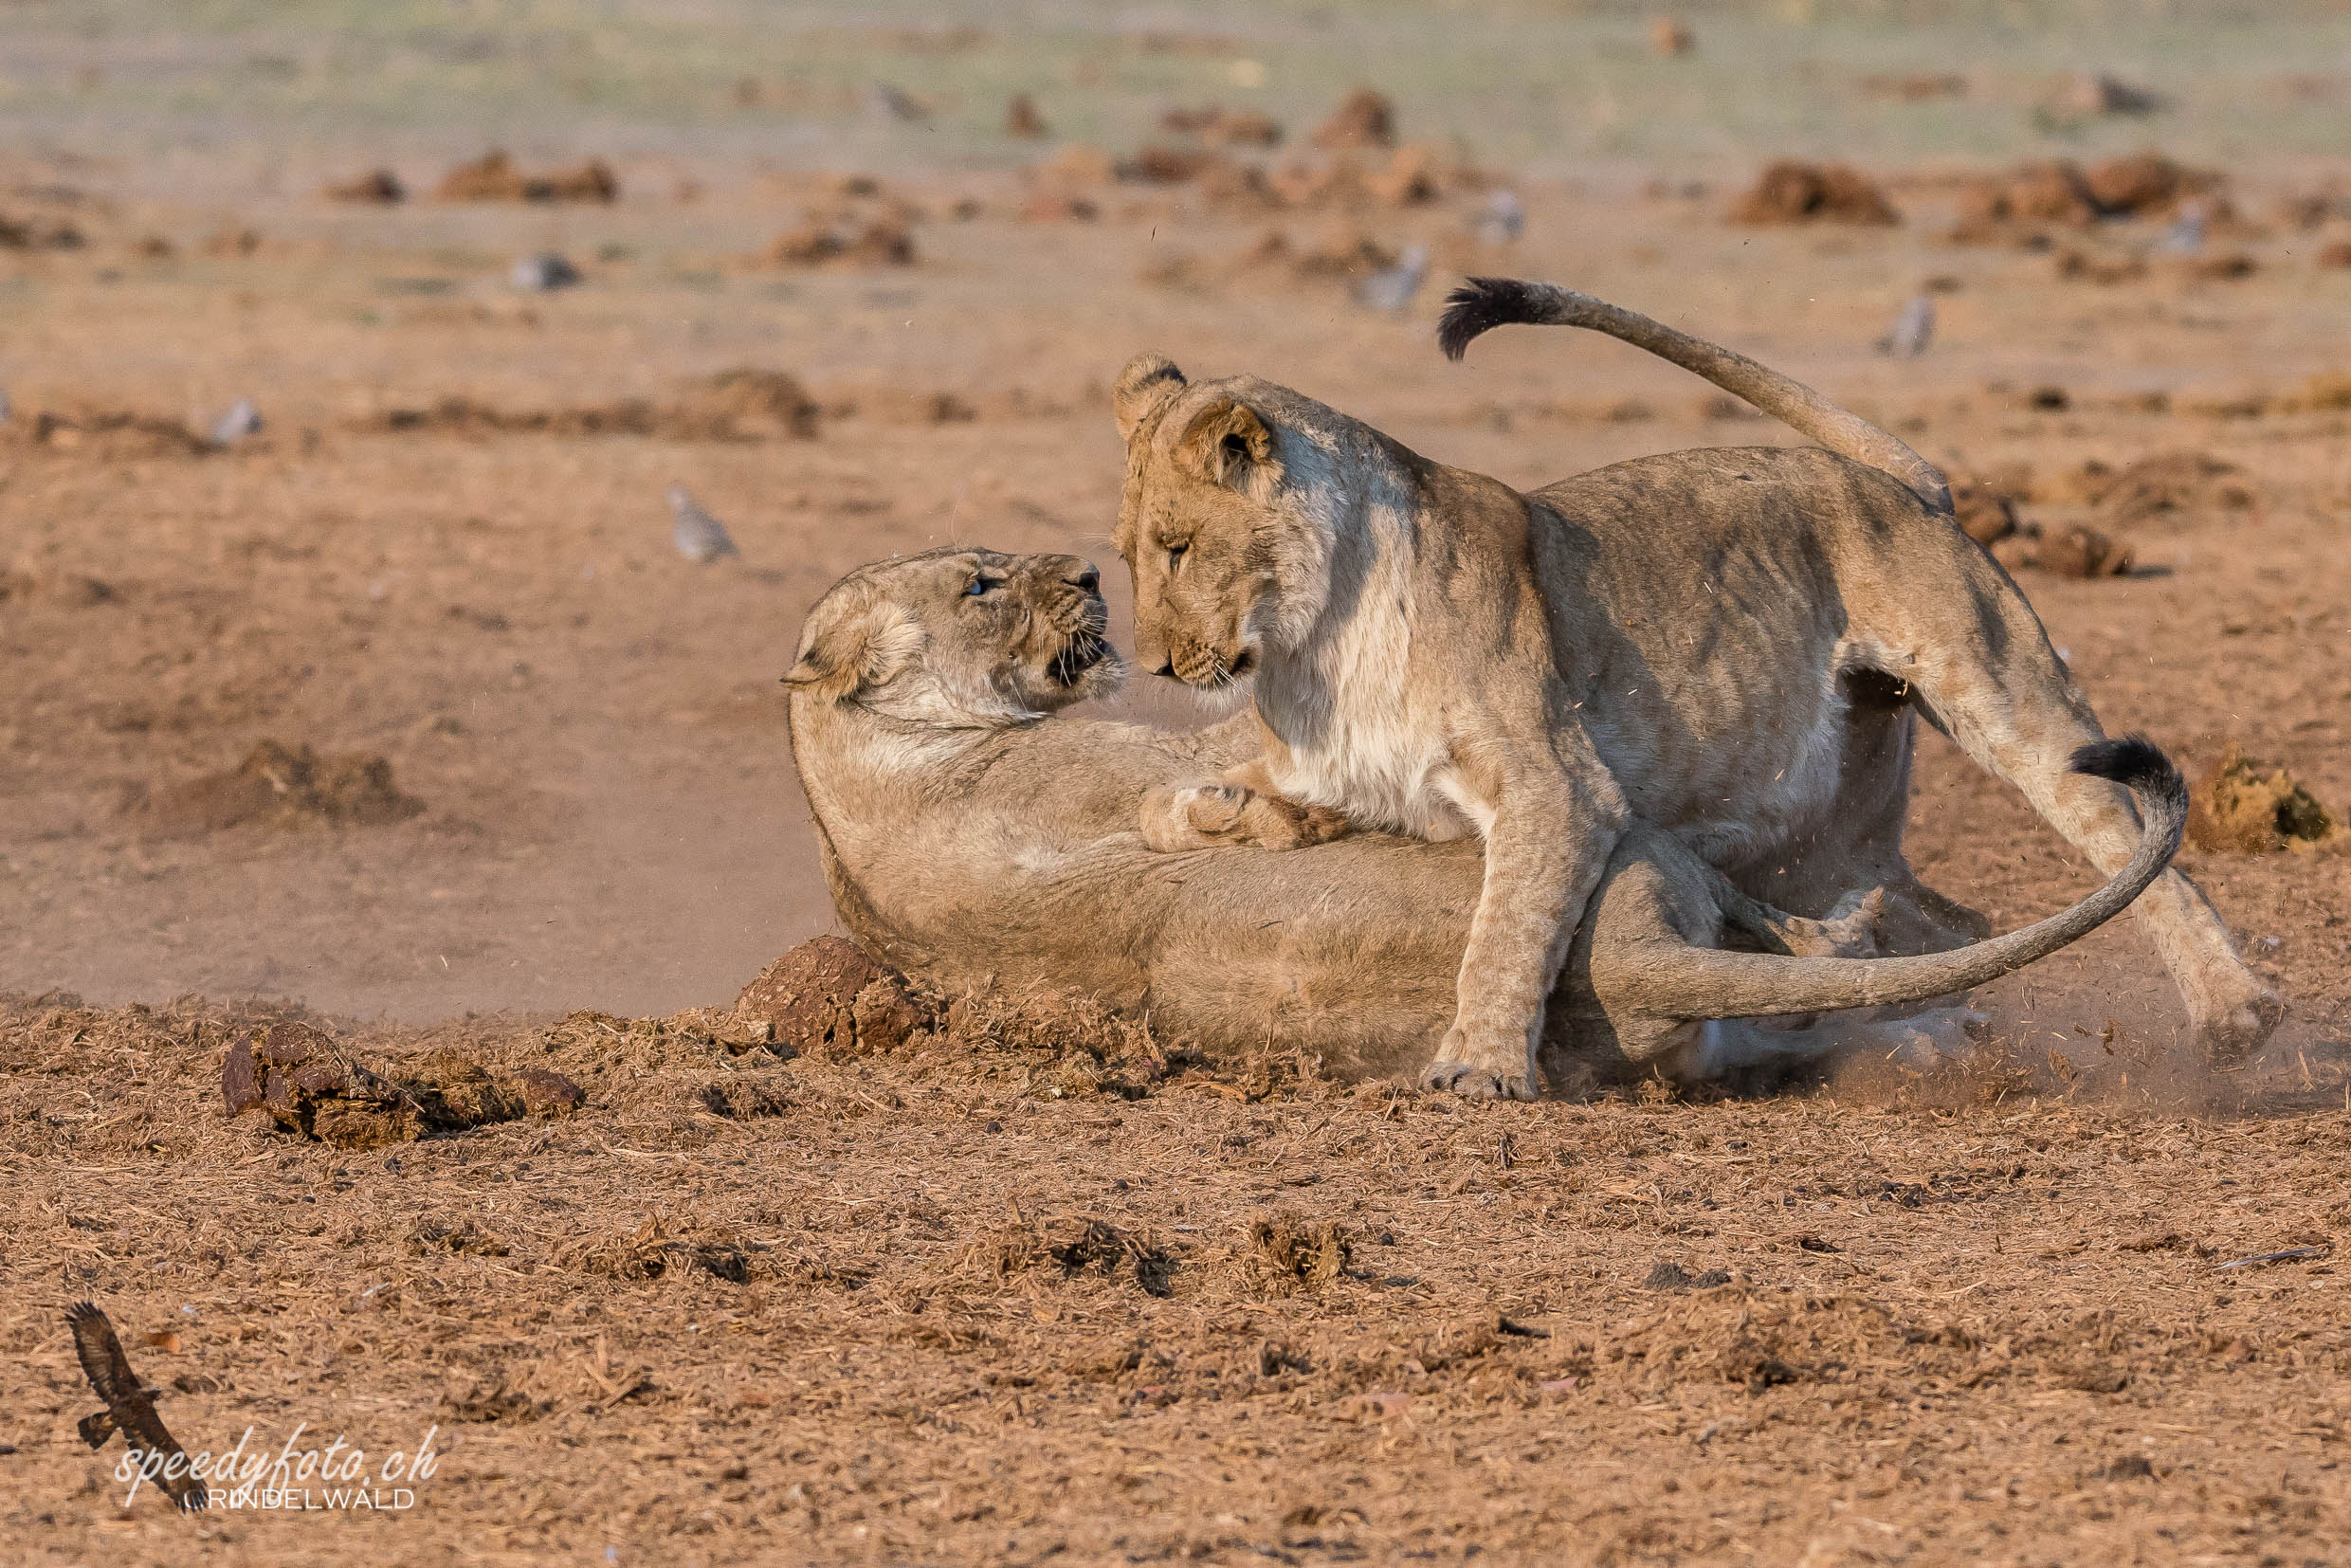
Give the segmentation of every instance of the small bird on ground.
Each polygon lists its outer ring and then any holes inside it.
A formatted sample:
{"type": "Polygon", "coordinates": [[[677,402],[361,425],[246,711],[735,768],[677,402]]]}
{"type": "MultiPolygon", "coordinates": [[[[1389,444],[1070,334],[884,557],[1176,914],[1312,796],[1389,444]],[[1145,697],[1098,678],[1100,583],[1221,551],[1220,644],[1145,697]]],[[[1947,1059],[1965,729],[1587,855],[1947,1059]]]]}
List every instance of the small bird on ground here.
{"type": "Polygon", "coordinates": [[[1473,233],[1480,242],[1491,245],[1514,243],[1522,233],[1524,219],[1523,202],[1508,189],[1498,189],[1489,195],[1473,223],[1473,233]]]}
{"type": "Polygon", "coordinates": [[[692,561],[707,564],[724,556],[740,555],[723,524],[700,507],[682,486],[672,486],[667,495],[676,518],[671,539],[681,555],[692,561]]]}
{"type": "Polygon", "coordinates": [[[92,1389],[106,1408],[81,1418],[76,1431],[93,1450],[101,1447],[118,1431],[141,1455],[160,1455],[152,1471],[141,1466],[141,1473],[151,1475],[180,1509],[192,1511],[208,1507],[210,1494],[204,1483],[184,1473],[170,1474],[169,1459],[186,1460],[185,1451],[160,1421],[155,1404],[160,1390],[144,1382],[130,1365],[117,1333],[103,1310],[85,1300],[71,1306],[66,1314],[78,1358],[92,1389]]]}
{"type": "Polygon", "coordinates": [[[2193,257],[2204,250],[2210,211],[2203,202],[2192,202],[2185,206],[2178,218],[2155,243],[2154,248],[2160,254],[2193,257]]]}
{"type": "Polygon", "coordinates": [[[886,117],[905,121],[920,121],[929,119],[929,108],[921,101],[896,85],[885,82],[875,82],[870,92],[870,100],[877,111],[886,117]]]}
{"type": "Polygon", "coordinates": [[[1936,314],[1932,298],[1922,293],[1909,299],[1888,333],[1876,341],[1877,352],[1900,358],[1916,358],[1926,350],[1932,338],[1936,322],[1936,314]]]}
{"type": "Polygon", "coordinates": [[[1395,266],[1361,279],[1355,285],[1354,296],[1358,303],[1370,309],[1393,312],[1401,310],[1410,304],[1421,286],[1429,267],[1429,254],[1424,246],[1413,245],[1404,248],[1395,266]]]}
{"type": "Polygon", "coordinates": [[[510,270],[509,283],[514,289],[529,292],[548,292],[578,284],[584,281],[583,275],[574,264],[558,253],[543,252],[517,260],[510,270]]]}
{"type": "Polygon", "coordinates": [[[241,398],[213,424],[210,433],[210,442],[214,447],[225,448],[258,432],[263,427],[262,417],[250,400],[241,398]]]}

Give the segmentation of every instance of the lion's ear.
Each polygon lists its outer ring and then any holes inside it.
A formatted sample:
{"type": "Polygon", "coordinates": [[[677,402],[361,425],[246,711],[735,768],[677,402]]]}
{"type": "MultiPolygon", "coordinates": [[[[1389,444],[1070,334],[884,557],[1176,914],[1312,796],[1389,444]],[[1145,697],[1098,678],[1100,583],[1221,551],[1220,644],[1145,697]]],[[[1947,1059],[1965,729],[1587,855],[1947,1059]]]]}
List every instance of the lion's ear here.
{"type": "Polygon", "coordinates": [[[1137,428],[1189,383],[1179,369],[1163,356],[1147,353],[1133,357],[1122,370],[1111,393],[1116,425],[1122,440],[1131,440],[1137,428]]]}
{"type": "Polygon", "coordinates": [[[1194,418],[1174,448],[1177,460],[1200,477],[1215,484],[1236,488],[1246,482],[1250,470],[1271,466],[1274,442],[1268,426],[1249,406],[1236,399],[1224,398],[1209,406],[1194,418]]]}
{"type": "Polygon", "coordinates": [[[880,603],[835,608],[821,604],[811,615],[797,661],[782,679],[787,685],[827,702],[840,702],[870,687],[883,684],[905,669],[919,654],[924,639],[920,624],[901,607],[880,603]]]}

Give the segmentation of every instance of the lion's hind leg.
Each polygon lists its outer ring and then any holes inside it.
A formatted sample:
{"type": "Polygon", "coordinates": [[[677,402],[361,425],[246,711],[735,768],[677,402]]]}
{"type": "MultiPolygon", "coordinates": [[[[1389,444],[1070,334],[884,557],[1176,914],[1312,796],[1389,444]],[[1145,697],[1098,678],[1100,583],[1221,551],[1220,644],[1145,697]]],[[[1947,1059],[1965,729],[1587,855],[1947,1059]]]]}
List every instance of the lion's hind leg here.
{"type": "Polygon", "coordinates": [[[1796,957],[1876,957],[1888,953],[1883,922],[1888,906],[1886,888],[1858,889],[1840,900],[1828,918],[1815,919],[1795,915],[1745,894],[1710,867],[1706,868],[1722,915],[1726,939],[1725,945],[1796,957]]]}

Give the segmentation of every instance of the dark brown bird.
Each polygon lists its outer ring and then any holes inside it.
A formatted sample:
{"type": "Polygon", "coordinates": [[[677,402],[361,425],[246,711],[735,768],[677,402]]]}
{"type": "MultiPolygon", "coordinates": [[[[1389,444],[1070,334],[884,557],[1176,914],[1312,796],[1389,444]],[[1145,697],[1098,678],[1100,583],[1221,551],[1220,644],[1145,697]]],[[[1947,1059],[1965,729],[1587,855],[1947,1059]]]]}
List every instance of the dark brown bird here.
{"type": "MultiPolygon", "coordinates": [[[[77,1427],[82,1439],[93,1449],[102,1447],[118,1430],[142,1450],[185,1460],[185,1452],[160,1421],[155,1406],[159,1389],[144,1384],[131,1366],[108,1316],[89,1301],[71,1305],[66,1314],[80,1362],[92,1388],[107,1408],[82,1418],[77,1427]]],[[[202,1482],[184,1473],[173,1476],[156,1472],[155,1481],[182,1510],[203,1509],[209,1504],[208,1488],[202,1482]]]]}

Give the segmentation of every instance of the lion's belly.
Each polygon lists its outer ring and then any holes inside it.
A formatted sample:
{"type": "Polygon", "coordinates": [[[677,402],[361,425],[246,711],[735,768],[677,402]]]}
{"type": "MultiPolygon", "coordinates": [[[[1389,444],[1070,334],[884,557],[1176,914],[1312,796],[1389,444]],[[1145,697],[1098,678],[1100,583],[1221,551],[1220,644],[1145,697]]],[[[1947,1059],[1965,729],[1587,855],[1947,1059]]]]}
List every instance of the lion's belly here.
{"type": "Polygon", "coordinates": [[[1735,665],[1688,672],[1676,690],[1632,686],[1606,688],[1589,706],[1588,732],[1636,815],[1669,830],[1709,862],[1728,870],[1777,858],[1833,830],[1852,738],[1850,700],[1839,673],[1865,656],[1843,643],[1833,643],[1778,666],[1776,680],[1708,679],[1733,673],[1735,665]]]}

